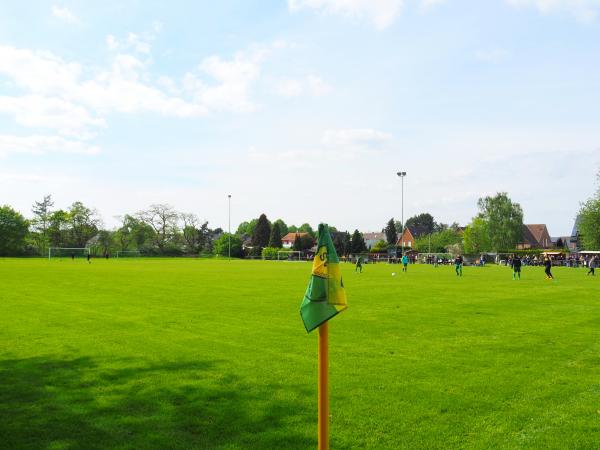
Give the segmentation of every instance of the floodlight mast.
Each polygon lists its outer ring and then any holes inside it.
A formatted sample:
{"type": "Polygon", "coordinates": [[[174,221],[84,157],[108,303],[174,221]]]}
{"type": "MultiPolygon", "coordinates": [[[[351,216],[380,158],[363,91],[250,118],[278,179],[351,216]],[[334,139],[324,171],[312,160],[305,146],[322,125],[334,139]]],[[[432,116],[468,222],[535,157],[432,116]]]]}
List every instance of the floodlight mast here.
{"type": "Polygon", "coordinates": [[[404,177],[406,176],[406,172],[404,171],[400,171],[396,173],[401,179],[401,220],[402,224],[401,231],[401,253],[403,256],[404,252],[404,243],[403,239],[404,233],[404,212],[403,207],[404,197],[403,193],[404,177]]]}
{"type": "Polygon", "coordinates": [[[228,255],[229,261],[231,258],[231,194],[228,194],[228,255]]]}

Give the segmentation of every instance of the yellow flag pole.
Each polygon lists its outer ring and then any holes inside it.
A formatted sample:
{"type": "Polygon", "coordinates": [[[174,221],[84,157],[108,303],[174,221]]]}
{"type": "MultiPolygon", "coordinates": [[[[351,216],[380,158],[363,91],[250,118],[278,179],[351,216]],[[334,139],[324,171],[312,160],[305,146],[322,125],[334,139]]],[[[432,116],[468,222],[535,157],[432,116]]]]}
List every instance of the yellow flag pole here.
{"type": "Polygon", "coordinates": [[[326,322],[319,326],[318,351],[318,450],[329,450],[329,407],[328,384],[328,323],[326,322]]]}

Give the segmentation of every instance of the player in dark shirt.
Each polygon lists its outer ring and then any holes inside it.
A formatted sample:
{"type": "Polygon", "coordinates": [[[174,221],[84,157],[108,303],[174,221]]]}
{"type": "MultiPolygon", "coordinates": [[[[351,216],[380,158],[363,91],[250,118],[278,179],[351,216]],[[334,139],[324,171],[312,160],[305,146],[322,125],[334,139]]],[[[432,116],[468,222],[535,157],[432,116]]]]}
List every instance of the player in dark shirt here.
{"type": "Polygon", "coordinates": [[[552,264],[551,260],[547,255],[544,260],[544,263],[546,278],[549,280],[555,279],[554,278],[551,272],[552,264]]]}
{"type": "Polygon", "coordinates": [[[455,259],[454,261],[456,274],[458,276],[462,276],[463,259],[461,255],[458,255],[455,259]]]}
{"type": "Polygon", "coordinates": [[[513,280],[519,279],[520,281],[521,275],[521,271],[522,261],[518,255],[515,255],[512,259],[513,276],[513,280]]]}

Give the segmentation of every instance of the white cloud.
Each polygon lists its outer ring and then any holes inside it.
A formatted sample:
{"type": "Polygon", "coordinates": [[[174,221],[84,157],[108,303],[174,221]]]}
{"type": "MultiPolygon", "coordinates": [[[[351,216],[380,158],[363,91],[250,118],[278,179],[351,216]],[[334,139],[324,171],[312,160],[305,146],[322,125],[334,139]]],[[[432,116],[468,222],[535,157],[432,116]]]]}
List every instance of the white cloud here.
{"type": "Polygon", "coordinates": [[[23,126],[33,128],[46,128],[58,130],[61,134],[80,137],[88,134],[85,130],[89,127],[102,127],[106,125],[104,119],[92,117],[86,108],[60,98],[35,95],[27,95],[19,97],[0,96],[0,113],[14,114],[16,123],[23,126]]]}
{"type": "Polygon", "coordinates": [[[285,79],[278,82],[275,87],[275,92],[284,97],[298,97],[306,93],[308,93],[313,96],[321,96],[327,94],[331,89],[328,84],[319,77],[311,74],[301,79],[285,79]]]}
{"type": "Polygon", "coordinates": [[[254,85],[259,79],[263,62],[276,50],[283,48],[286,44],[281,41],[277,41],[272,44],[253,46],[250,50],[238,52],[229,60],[214,55],[204,59],[195,72],[188,72],[183,79],[183,89],[192,96],[195,102],[204,106],[209,110],[244,112],[253,111],[257,108],[251,98],[251,92],[254,85]]]}
{"type": "Polygon", "coordinates": [[[0,135],[0,156],[16,153],[22,154],[25,153],[38,155],[52,153],[63,153],[93,155],[100,152],[99,147],[91,145],[81,141],[73,140],[69,140],[59,136],[48,136],[40,135],[28,136],[0,135]]]}
{"type": "Polygon", "coordinates": [[[52,15],[58,19],[67,23],[75,25],[81,25],[81,20],[66,7],[61,7],[53,4],[52,9],[52,15]]]}
{"type": "Polygon", "coordinates": [[[600,9],[600,0],[505,0],[511,5],[519,7],[536,7],[542,14],[561,13],[567,13],[572,15],[578,20],[582,22],[591,22],[595,20],[600,9]]]}
{"type": "Polygon", "coordinates": [[[315,9],[327,14],[335,14],[353,18],[366,19],[374,24],[376,28],[381,30],[389,27],[400,13],[404,2],[403,0],[288,0],[288,6],[290,11],[295,12],[304,9],[315,9]]]}
{"type": "Polygon", "coordinates": [[[392,135],[384,132],[368,128],[359,128],[357,129],[334,129],[325,131],[323,135],[322,141],[326,146],[335,147],[339,147],[349,149],[376,149],[381,147],[392,139],[392,135]]]}
{"type": "Polygon", "coordinates": [[[106,39],[105,40],[108,48],[112,51],[116,50],[119,46],[119,45],[116,39],[113,35],[107,35],[106,39]]]}
{"type": "Polygon", "coordinates": [[[479,50],[475,52],[475,58],[480,61],[495,64],[500,63],[506,60],[511,54],[505,49],[501,48],[490,48],[483,50],[479,50]]]}

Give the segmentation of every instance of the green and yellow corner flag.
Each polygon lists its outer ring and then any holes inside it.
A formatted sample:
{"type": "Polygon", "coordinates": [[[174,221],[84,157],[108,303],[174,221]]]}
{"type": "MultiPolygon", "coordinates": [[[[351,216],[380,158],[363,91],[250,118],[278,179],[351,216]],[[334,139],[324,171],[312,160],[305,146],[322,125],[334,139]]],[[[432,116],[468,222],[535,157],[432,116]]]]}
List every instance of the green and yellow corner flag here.
{"type": "Polygon", "coordinates": [[[320,224],[318,230],[318,237],[317,250],[313,262],[311,278],[300,308],[300,312],[306,331],[310,332],[340,312],[347,308],[347,301],[339,264],[339,261],[327,224],[320,224]]]}

